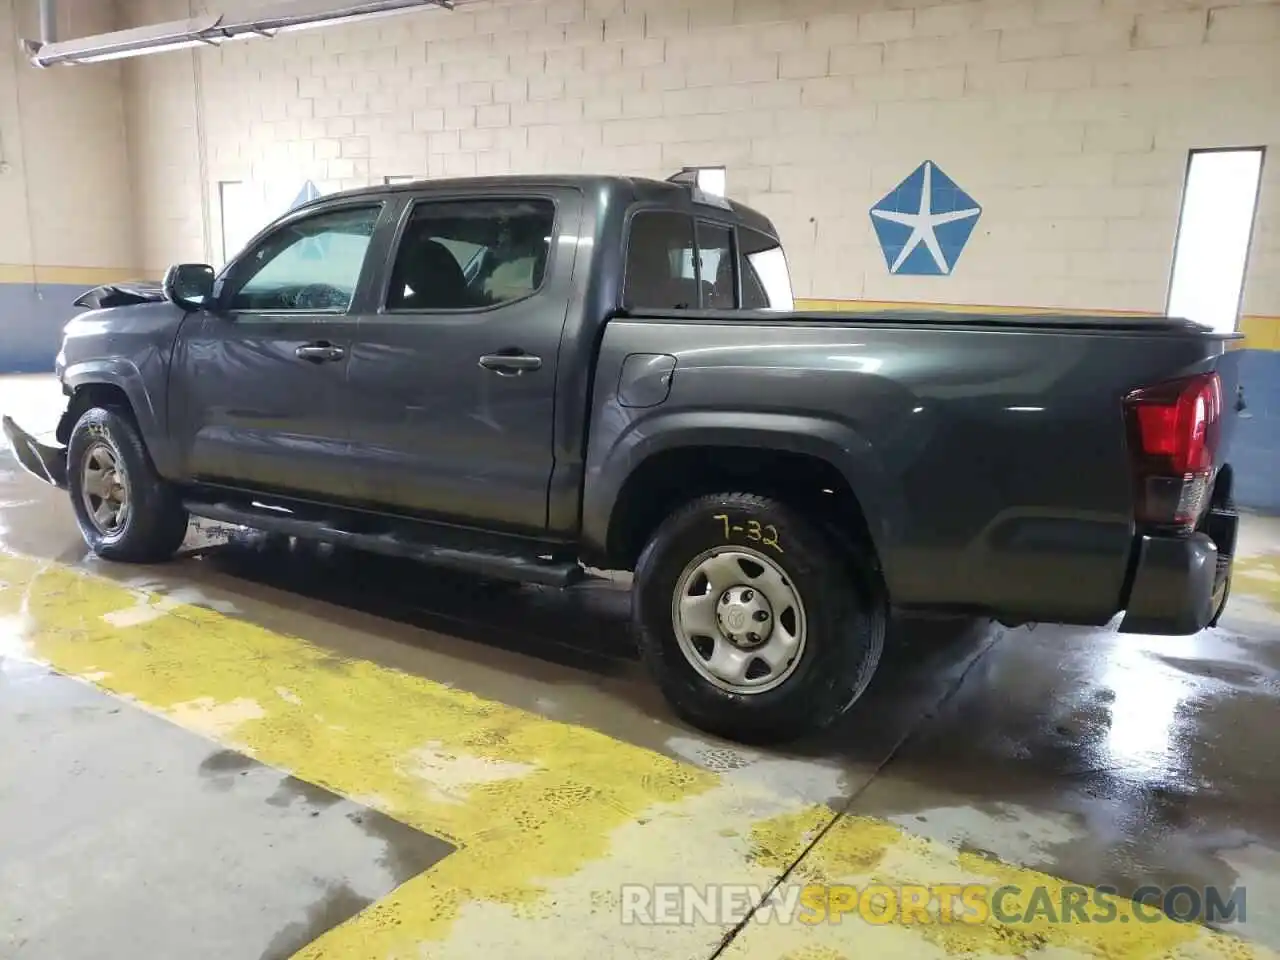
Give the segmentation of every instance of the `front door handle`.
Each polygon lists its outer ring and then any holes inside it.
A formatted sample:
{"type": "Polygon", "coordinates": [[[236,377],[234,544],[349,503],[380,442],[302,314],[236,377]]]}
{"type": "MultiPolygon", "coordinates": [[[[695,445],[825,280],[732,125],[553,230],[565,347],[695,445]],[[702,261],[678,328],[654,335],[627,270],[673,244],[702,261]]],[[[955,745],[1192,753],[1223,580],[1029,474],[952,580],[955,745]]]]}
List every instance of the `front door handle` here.
{"type": "Polygon", "coordinates": [[[513,352],[509,353],[501,353],[482,356],[479,360],[479,365],[483,368],[490,370],[501,376],[517,376],[527,372],[539,370],[543,364],[540,357],[522,353],[513,352]]]}
{"type": "Polygon", "coordinates": [[[297,347],[294,354],[299,358],[314,363],[334,362],[343,359],[345,352],[343,348],[324,341],[297,347]]]}

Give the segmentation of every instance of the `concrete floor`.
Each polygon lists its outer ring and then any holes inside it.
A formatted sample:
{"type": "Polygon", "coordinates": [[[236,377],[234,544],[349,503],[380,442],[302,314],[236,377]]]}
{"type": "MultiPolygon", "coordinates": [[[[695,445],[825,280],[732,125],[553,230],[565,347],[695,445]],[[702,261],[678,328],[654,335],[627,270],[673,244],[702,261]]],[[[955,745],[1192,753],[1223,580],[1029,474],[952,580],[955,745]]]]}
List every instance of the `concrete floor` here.
{"type": "MultiPolygon", "coordinates": [[[[1280,956],[1280,767],[1280,520],[1248,518],[1234,595],[1223,627],[1192,638],[1125,637],[1107,630],[967,628],[938,623],[900,623],[874,686],[835,731],[782,752],[753,751],[709,739],[676,723],[634,660],[625,629],[626,592],[602,580],[566,592],[494,586],[370,556],[272,548],[257,538],[196,525],[181,559],[159,568],[118,567],[87,557],[64,497],[23,474],[0,452],[0,891],[0,957],[474,957],[486,955],[699,958],[1009,956],[1142,958],[1280,956]],[[1111,922],[993,921],[981,924],[876,923],[864,916],[810,924],[697,912],[672,925],[623,922],[632,886],[742,884],[750,897],[783,879],[778,895],[801,884],[972,884],[1017,887],[1017,904],[1045,890],[1055,903],[1075,884],[1132,892],[1141,885],[1246,888],[1246,920],[1211,928],[1195,923],[1145,922],[1123,901],[1111,922]]],[[[39,430],[52,429],[60,401],[46,378],[0,380],[0,410],[39,430]]]]}

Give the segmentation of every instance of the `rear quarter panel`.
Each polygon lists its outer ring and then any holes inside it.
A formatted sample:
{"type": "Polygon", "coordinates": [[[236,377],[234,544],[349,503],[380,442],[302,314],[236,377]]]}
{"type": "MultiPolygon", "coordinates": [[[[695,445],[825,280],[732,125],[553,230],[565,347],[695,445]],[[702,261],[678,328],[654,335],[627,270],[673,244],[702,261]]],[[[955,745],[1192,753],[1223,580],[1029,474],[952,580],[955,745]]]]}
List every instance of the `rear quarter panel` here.
{"type": "Polygon", "coordinates": [[[1213,365],[1223,345],[1183,333],[1008,329],[919,324],[618,319],[610,322],[603,337],[594,394],[582,518],[587,545],[604,542],[612,507],[627,475],[654,452],[691,443],[773,447],[821,456],[839,469],[860,501],[882,563],[892,600],[897,606],[977,610],[1035,619],[1104,624],[1117,611],[1127,573],[1133,534],[1132,495],[1121,402],[1128,390],[1213,365]],[[677,361],[667,401],[650,408],[623,407],[617,397],[621,364],[632,353],[671,354],[677,361]]]}

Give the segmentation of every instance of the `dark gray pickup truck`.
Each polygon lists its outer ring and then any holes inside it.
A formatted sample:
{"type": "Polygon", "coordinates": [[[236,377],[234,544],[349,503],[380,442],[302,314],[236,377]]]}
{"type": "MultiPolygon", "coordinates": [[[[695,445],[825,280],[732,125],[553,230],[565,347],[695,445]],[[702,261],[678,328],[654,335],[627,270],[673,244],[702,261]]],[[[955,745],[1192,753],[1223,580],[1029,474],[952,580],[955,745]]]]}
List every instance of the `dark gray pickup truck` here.
{"type": "Polygon", "coordinates": [[[644,657],[676,710],[695,725],[739,739],[785,739],[829,724],[860,696],[877,667],[890,611],[1103,625],[1119,615],[1122,631],[1188,635],[1216,621],[1227,599],[1237,524],[1226,453],[1238,403],[1236,344],[1184,320],[934,314],[856,316],[795,312],[785,257],[772,224],[761,214],[681,182],[580,176],[420,182],[348,192],[319,199],[275,221],[220,273],[203,264],[172,267],[162,285],[100,287],[81,298],[55,366],[70,400],[53,448],[3,422],[20,462],[47,481],[66,487],[88,546],[108,560],[155,563],[177,551],[192,515],[426,561],[496,578],[566,586],[588,567],[634,572],[634,617],[644,657]]]}

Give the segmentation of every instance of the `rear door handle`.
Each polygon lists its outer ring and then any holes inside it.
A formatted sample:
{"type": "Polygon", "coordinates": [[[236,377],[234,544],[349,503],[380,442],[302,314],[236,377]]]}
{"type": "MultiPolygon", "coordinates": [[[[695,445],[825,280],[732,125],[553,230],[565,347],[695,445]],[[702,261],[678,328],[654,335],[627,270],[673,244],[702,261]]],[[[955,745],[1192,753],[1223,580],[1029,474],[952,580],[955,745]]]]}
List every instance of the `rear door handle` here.
{"type": "Polygon", "coordinates": [[[314,363],[333,362],[343,359],[345,352],[343,348],[324,341],[297,347],[294,354],[299,358],[314,363]]]}
{"type": "Polygon", "coordinates": [[[539,370],[542,365],[542,359],[536,356],[520,353],[500,353],[482,356],[479,360],[479,365],[502,376],[517,376],[527,372],[539,370]]]}

